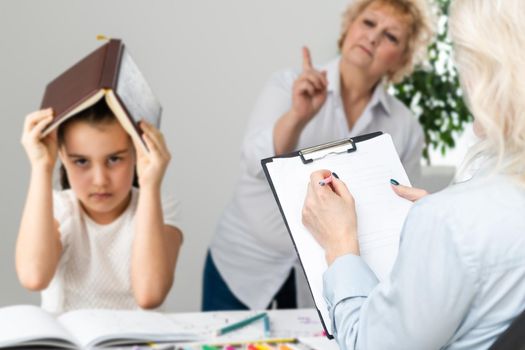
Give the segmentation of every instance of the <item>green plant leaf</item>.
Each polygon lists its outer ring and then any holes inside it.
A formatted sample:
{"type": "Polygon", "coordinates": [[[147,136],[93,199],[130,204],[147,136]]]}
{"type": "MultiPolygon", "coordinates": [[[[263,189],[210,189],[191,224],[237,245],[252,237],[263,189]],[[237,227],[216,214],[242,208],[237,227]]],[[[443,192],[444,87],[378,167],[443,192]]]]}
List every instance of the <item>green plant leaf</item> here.
{"type": "Polygon", "coordinates": [[[438,28],[436,39],[428,48],[428,60],[410,76],[400,83],[393,86],[394,95],[412,110],[422,126],[424,133],[425,145],[422,156],[429,162],[429,149],[439,150],[443,155],[449,150],[455,147],[455,138],[464,130],[464,126],[472,121],[472,116],[462,98],[462,91],[459,83],[458,74],[452,62],[452,48],[447,31],[447,17],[450,0],[434,0],[441,13],[439,21],[443,25],[438,28]]]}

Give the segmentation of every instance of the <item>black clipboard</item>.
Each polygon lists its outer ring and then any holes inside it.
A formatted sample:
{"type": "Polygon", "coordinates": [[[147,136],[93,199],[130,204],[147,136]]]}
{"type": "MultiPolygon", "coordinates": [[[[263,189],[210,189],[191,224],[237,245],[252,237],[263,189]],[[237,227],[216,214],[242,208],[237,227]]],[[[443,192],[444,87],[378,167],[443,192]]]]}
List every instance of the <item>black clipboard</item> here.
{"type": "Polygon", "coordinates": [[[290,153],[278,156],[266,158],[261,160],[261,164],[268,182],[278,206],[291,239],[293,243],[300,263],[304,273],[305,273],[310,292],[314,300],[316,308],[328,339],[334,339],[331,329],[331,325],[327,326],[327,321],[320,309],[314,295],[309,277],[307,273],[289,224],[288,220],[278,195],[268,168],[269,164],[280,158],[294,158],[299,157],[303,164],[309,164],[330,154],[352,153],[358,151],[359,147],[359,143],[370,140],[379,136],[383,135],[382,131],[344,139],[307,148],[290,153]]]}

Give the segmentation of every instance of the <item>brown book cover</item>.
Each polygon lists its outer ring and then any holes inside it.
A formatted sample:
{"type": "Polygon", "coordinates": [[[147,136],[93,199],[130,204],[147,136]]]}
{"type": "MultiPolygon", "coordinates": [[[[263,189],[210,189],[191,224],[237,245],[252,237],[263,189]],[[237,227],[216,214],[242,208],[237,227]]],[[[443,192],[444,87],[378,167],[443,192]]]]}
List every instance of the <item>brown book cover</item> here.
{"type": "Polygon", "coordinates": [[[44,132],[44,136],[56,128],[60,123],[104,98],[106,102],[126,131],[134,138],[139,138],[144,146],[144,143],[140,136],[141,132],[138,123],[143,118],[159,128],[162,108],[142,74],[128,52],[122,41],[118,39],[111,40],[85,57],[73,66],[61,74],[47,85],[41,105],[42,108],[53,108],[54,114],[54,119],[44,132]]]}

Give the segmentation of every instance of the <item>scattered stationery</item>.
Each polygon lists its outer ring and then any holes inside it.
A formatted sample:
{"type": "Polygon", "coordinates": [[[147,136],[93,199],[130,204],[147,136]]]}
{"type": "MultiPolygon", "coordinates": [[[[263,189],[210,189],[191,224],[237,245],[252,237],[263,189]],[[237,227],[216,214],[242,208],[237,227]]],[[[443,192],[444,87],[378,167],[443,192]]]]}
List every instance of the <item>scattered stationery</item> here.
{"type": "Polygon", "coordinates": [[[269,316],[267,315],[263,318],[264,326],[264,334],[265,338],[269,338],[271,333],[271,329],[269,316]]]}
{"type": "Polygon", "coordinates": [[[296,343],[298,340],[295,338],[268,338],[266,339],[250,340],[234,341],[223,343],[219,342],[217,343],[213,343],[213,345],[218,346],[233,346],[233,347],[246,345],[269,344],[292,343],[296,343]]]}
{"type": "MultiPolygon", "coordinates": [[[[324,251],[302,223],[302,209],[311,173],[317,170],[324,169],[337,173],[338,177],[345,182],[355,200],[358,223],[358,236],[361,256],[381,281],[388,276],[397,255],[401,228],[412,203],[396,195],[391,188],[390,179],[394,178],[406,185],[411,184],[399,159],[390,135],[379,132],[309,148],[287,155],[263,159],[261,163],[295,247],[306,276],[317,309],[328,338],[333,338],[330,320],[323,294],[323,274],[327,268],[324,251]]],[[[330,183],[331,179],[324,179],[321,185],[330,183]]]]}
{"type": "Polygon", "coordinates": [[[187,346],[196,346],[205,344],[224,347],[229,345],[242,347],[248,344],[260,343],[273,344],[297,343],[297,338],[304,337],[324,337],[322,325],[316,309],[290,309],[288,310],[271,310],[265,311],[269,317],[262,320],[268,320],[267,324],[263,322],[254,322],[229,333],[216,337],[217,330],[260,314],[256,311],[226,311],[216,312],[167,314],[166,316],[181,329],[189,333],[195,333],[207,335],[204,341],[186,343],[187,346]]]}
{"type": "Polygon", "coordinates": [[[220,336],[245,327],[257,321],[262,319],[266,321],[264,321],[265,328],[269,321],[267,320],[268,316],[266,312],[262,312],[262,313],[256,315],[242,320],[228,325],[217,330],[215,333],[216,336],[220,336]]]}

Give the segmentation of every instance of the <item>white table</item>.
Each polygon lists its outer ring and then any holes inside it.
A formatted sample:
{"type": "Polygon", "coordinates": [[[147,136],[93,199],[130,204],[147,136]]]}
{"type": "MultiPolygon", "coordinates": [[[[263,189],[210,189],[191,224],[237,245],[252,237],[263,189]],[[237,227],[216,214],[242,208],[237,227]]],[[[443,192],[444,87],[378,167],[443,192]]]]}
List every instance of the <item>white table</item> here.
{"type": "MultiPolygon", "coordinates": [[[[199,344],[221,344],[256,341],[266,339],[264,332],[264,326],[262,321],[257,321],[245,327],[218,337],[211,336],[212,332],[229,324],[234,323],[259,313],[262,311],[229,311],[225,312],[176,313],[167,315],[182,328],[189,331],[199,331],[206,330],[210,331],[210,337],[204,342],[195,343],[177,344],[175,349],[191,349],[191,345],[197,349],[199,344]]],[[[340,350],[336,342],[327,338],[324,334],[317,311],[313,309],[291,309],[289,310],[271,310],[267,311],[270,321],[270,333],[269,338],[295,338],[299,341],[297,348],[304,349],[327,350],[340,350]]]]}

